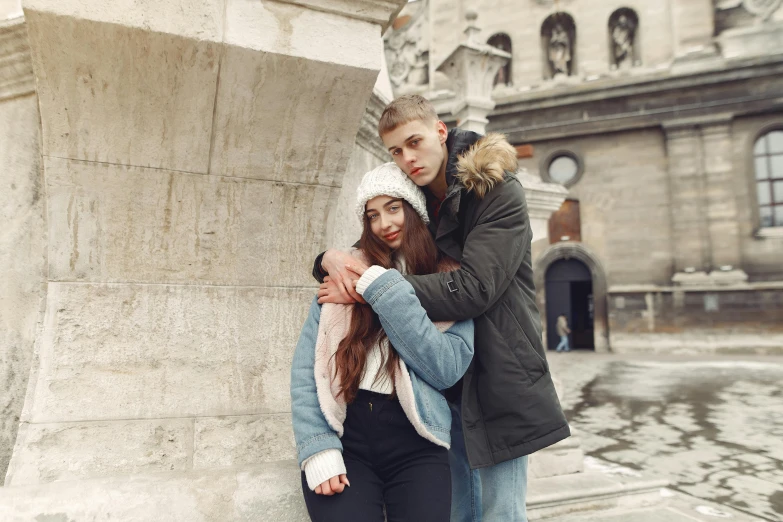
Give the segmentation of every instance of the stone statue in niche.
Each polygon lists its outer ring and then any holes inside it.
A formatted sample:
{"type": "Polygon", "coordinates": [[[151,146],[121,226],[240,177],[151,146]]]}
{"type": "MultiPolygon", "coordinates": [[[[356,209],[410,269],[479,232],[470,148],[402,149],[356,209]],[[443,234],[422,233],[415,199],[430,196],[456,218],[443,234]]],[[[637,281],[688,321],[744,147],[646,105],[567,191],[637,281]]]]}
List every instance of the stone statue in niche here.
{"type": "Polygon", "coordinates": [[[628,14],[622,12],[613,22],[611,29],[611,33],[613,66],[616,68],[628,68],[635,65],[635,44],[637,24],[636,20],[628,14]]]}
{"type": "Polygon", "coordinates": [[[548,44],[548,57],[552,72],[553,77],[561,75],[570,76],[570,66],[571,62],[572,44],[570,37],[564,26],[560,23],[556,23],[552,29],[548,44]]]}
{"type": "Polygon", "coordinates": [[[396,92],[402,93],[429,84],[429,41],[427,17],[428,9],[428,0],[424,0],[415,14],[408,16],[399,16],[384,38],[384,45],[390,80],[396,92]]]}

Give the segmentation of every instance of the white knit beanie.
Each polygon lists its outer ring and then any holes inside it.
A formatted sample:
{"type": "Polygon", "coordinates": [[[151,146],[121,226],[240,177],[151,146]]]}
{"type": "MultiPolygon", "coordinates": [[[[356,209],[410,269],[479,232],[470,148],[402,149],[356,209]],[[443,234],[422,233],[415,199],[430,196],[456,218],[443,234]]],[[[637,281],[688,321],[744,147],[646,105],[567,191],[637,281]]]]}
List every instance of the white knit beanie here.
{"type": "Polygon", "coordinates": [[[414,183],[407,176],[395,163],[389,162],[374,169],[365,174],[357,189],[357,201],[355,210],[360,222],[364,222],[365,207],[367,202],[375,197],[383,195],[403,199],[409,203],[422,219],[425,224],[429,223],[425,196],[421,189],[414,183]]]}

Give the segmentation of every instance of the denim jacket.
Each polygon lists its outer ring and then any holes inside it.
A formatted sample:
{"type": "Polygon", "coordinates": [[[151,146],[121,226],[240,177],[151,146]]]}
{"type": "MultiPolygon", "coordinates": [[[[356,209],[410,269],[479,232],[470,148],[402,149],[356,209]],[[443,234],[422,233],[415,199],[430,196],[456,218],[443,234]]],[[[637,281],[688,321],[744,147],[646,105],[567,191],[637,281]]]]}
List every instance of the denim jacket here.
{"type": "MultiPolygon", "coordinates": [[[[372,282],[363,293],[363,297],[379,317],[389,341],[404,362],[412,391],[411,406],[421,426],[412,421],[418,432],[435,443],[445,447],[450,445],[451,412],[442,392],[458,381],[467,369],[473,357],[473,321],[469,320],[454,323],[443,332],[429,319],[410,285],[397,270],[388,270],[372,282]]],[[[291,377],[292,420],[300,467],[310,456],[328,449],[342,450],[340,439],[342,432],[341,420],[327,420],[329,406],[319,397],[316,370],[316,344],[324,332],[319,332],[323,314],[329,313],[329,307],[338,307],[343,305],[320,305],[314,299],[299,338],[293,358],[291,377]]],[[[405,409],[403,394],[398,391],[401,403],[405,409]]],[[[413,416],[406,410],[409,419],[413,416]]]]}

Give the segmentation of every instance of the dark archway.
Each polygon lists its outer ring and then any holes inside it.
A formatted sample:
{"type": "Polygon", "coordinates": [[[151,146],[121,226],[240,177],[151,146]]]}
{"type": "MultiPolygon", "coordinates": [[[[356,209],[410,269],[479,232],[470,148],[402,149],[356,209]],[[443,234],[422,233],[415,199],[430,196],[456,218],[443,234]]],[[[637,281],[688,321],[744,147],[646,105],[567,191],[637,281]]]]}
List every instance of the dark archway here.
{"type": "Polygon", "coordinates": [[[593,344],[596,352],[610,352],[608,327],[607,300],[607,280],[605,271],[597,256],[588,249],[583,243],[571,242],[562,242],[552,245],[536,259],[534,269],[535,284],[537,292],[537,302],[541,315],[542,325],[545,329],[543,341],[548,347],[555,348],[549,344],[549,322],[546,292],[546,276],[550,265],[561,259],[575,259],[580,261],[588,268],[592,281],[593,303],[593,344]]]}
{"type": "Polygon", "coordinates": [[[574,349],[585,349],[594,350],[594,313],[592,276],[587,266],[582,262],[576,259],[560,259],[549,265],[546,275],[546,288],[547,344],[551,349],[558,344],[559,338],[556,328],[556,323],[560,315],[565,315],[571,330],[570,339],[570,346],[574,349]]]}

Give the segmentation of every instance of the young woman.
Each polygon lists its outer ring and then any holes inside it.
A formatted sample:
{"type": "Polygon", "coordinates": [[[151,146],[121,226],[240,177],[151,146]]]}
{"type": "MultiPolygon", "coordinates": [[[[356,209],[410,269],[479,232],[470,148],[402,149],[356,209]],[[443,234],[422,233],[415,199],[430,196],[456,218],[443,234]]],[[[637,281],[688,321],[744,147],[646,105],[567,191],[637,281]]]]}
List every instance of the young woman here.
{"type": "Polygon", "coordinates": [[[450,442],[451,412],[442,392],[457,382],[468,368],[473,355],[473,322],[437,323],[430,321],[411,287],[401,274],[425,274],[454,269],[454,262],[442,259],[426,226],[429,221],[423,192],[392,162],[367,172],[357,190],[357,212],[364,226],[356,255],[369,266],[355,286],[367,304],[345,305],[312,303],[294,355],[291,378],[292,416],[306,504],[313,522],[397,522],[410,521],[449,522],[451,498],[451,481],[448,454],[450,442]]]}

